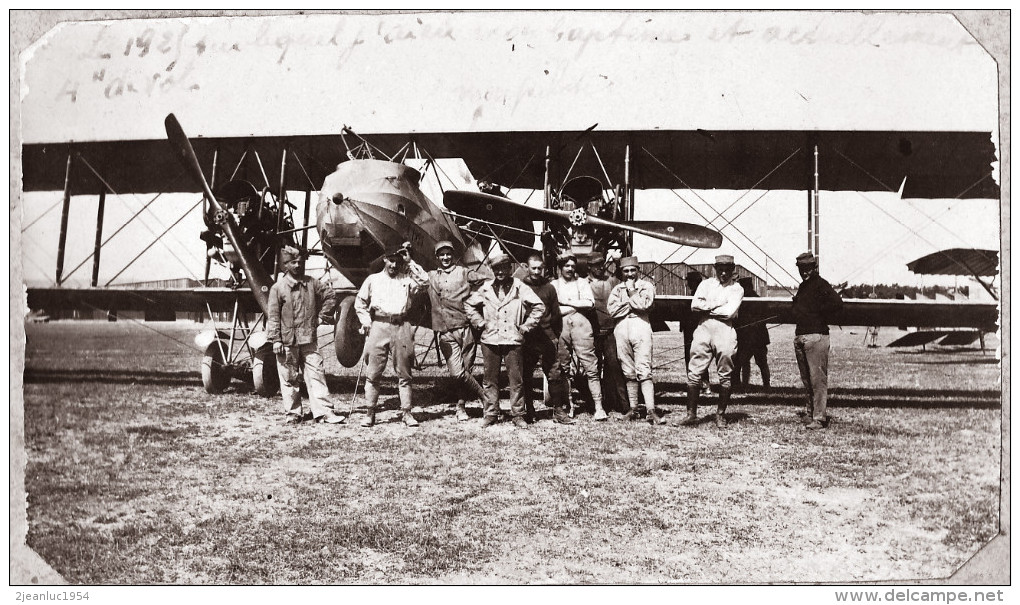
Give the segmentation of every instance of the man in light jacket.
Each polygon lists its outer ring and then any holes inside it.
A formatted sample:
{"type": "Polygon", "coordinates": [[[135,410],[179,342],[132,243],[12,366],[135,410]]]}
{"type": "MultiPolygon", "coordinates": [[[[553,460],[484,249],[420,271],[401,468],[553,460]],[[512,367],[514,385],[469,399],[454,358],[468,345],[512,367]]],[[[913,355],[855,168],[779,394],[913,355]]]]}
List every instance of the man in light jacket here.
{"type": "Polygon", "coordinates": [[[502,364],[506,363],[510,393],[510,406],[514,425],[520,428],[527,428],[526,413],[522,390],[523,380],[523,349],[524,336],[538,325],[545,306],[531,288],[511,275],[511,260],[506,254],[498,253],[491,257],[489,263],[495,277],[469,296],[465,304],[465,310],[473,327],[480,330],[484,364],[483,389],[485,393],[483,427],[491,426],[499,420],[499,375],[502,364]]]}

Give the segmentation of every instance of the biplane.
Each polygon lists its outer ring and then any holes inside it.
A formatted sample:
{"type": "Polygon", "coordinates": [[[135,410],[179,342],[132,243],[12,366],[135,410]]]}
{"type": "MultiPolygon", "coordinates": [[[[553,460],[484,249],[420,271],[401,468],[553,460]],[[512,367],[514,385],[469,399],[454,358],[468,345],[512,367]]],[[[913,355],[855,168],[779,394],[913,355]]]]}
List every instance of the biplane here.
{"type": "MultiPolygon", "coordinates": [[[[819,172],[825,175],[826,190],[874,191],[877,183],[906,181],[904,197],[996,198],[999,187],[991,177],[994,149],[988,132],[762,131],[659,131],[509,132],[358,134],[347,128],[335,136],[188,138],[174,115],[165,120],[167,140],[86,142],[25,145],[24,150],[24,191],[65,191],[55,287],[28,289],[28,308],[47,310],[78,308],[121,310],[231,311],[231,328],[202,332],[195,341],[204,351],[202,378],[208,392],[222,391],[233,377],[250,375],[258,393],[270,396],[278,387],[274,355],[262,329],[280,246],[293,245],[323,257],[355,287],[380,266],[383,249],[409,241],[415,258],[428,270],[434,264],[433,247],[438,240],[452,240],[462,263],[478,266],[494,246],[517,256],[538,249],[551,256],[562,250],[632,253],[634,233],[686,246],[720,247],[723,235],[710,227],[718,217],[705,217],[705,224],[634,220],[635,192],[644,189],[790,189],[807,191],[809,203],[817,197],[819,172]],[[103,222],[99,210],[92,288],[61,287],[68,204],[77,190],[71,166],[86,156],[91,171],[103,174],[101,192],[149,192],[181,161],[190,178],[175,190],[201,194],[206,229],[201,235],[210,261],[228,265],[232,279],[226,287],[132,290],[96,287],[103,222]],[[446,190],[441,207],[422,192],[420,182],[438,174],[441,158],[462,158],[476,181],[474,189],[446,190]],[[526,189],[541,193],[541,205],[512,201],[503,190],[526,189]],[[298,227],[287,191],[304,191],[303,223],[298,227]],[[308,250],[308,231],[315,229],[322,249],[308,250]],[[420,171],[406,164],[409,150],[424,163],[420,171]],[[218,187],[225,166],[233,166],[230,179],[218,187]],[[314,223],[309,222],[313,192],[317,194],[314,223]],[[861,158],[869,160],[867,172],[857,166],[861,158]]],[[[847,300],[841,325],[954,326],[994,331],[999,316],[995,303],[847,300]]],[[[353,310],[353,290],[341,288],[334,330],[335,357],[347,368],[359,364],[363,342],[353,310]]],[[[742,312],[769,323],[792,322],[790,298],[749,298],[742,312]]],[[[657,296],[653,317],[654,322],[684,321],[690,312],[690,296],[657,296]]]]}

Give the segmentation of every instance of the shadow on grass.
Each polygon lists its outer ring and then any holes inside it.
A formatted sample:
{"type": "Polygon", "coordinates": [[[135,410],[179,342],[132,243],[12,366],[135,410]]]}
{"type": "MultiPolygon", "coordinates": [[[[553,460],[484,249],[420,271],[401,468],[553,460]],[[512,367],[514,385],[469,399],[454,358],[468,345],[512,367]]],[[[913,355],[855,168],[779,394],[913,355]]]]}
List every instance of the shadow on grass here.
{"type": "MultiPolygon", "coordinates": [[[[829,405],[835,407],[913,408],[936,409],[968,408],[973,409],[996,409],[1001,407],[1001,391],[988,389],[982,390],[903,388],[853,388],[837,387],[829,390],[829,405]]],[[[802,405],[805,394],[803,389],[788,387],[773,387],[767,391],[751,387],[732,400],[731,405],[802,405]]],[[[657,404],[681,406],[686,405],[686,383],[656,383],[657,404]]],[[[704,393],[699,400],[699,406],[714,406],[719,401],[716,393],[704,393]]]]}
{"type": "Polygon", "coordinates": [[[24,375],[24,383],[29,384],[84,383],[129,384],[175,386],[202,386],[200,372],[180,371],[113,370],[98,368],[82,368],[71,370],[58,370],[26,369],[24,375]]]}

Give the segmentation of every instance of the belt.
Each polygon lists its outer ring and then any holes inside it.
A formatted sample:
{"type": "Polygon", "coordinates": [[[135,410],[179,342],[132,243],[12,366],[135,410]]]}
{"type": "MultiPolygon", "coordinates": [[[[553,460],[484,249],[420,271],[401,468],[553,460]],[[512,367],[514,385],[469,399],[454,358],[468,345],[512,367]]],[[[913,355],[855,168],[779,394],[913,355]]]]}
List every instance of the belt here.
{"type": "Polygon", "coordinates": [[[403,314],[391,314],[375,311],[371,313],[372,320],[395,325],[399,325],[405,322],[403,314]]]}

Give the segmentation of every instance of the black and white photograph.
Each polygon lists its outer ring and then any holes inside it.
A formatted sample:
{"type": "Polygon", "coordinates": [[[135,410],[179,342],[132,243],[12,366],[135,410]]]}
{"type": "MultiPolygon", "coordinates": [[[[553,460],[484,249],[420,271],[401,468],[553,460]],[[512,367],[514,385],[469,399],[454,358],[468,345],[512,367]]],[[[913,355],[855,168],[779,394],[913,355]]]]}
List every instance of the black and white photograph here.
{"type": "Polygon", "coordinates": [[[650,588],[657,599],[780,598],[787,602],[1004,600],[1010,595],[1009,260],[1009,11],[851,11],[421,10],[353,11],[11,11],[11,498],[10,584],[26,599],[82,599],[79,589],[122,586],[153,596],[153,586],[228,586],[257,597],[254,586],[357,588],[368,599],[374,587],[619,586],[650,588]]]}

